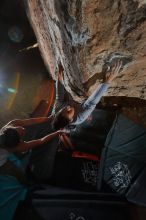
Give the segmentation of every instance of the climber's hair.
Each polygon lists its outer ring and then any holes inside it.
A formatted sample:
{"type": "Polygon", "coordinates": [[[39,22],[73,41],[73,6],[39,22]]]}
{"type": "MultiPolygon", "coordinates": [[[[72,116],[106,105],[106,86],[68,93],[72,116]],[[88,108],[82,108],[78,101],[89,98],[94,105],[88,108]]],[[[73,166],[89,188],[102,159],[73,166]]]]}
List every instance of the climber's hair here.
{"type": "Polygon", "coordinates": [[[68,125],[70,121],[69,122],[69,118],[68,120],[64,115],[63,117],[62,111],[59,111],[55,116],[52,122],[52,126],[54,130],[58,130],[62,128],[63,128],[68,125]]]}
{"type": "Polygon", "coordinates": [[[14,127],[8,126],[6,127],[1,129],[0,132],[0,146],[8,148],[12,148],[17,146],[17,145],[20,141],[20,137],[18,133],[14,127]]]}

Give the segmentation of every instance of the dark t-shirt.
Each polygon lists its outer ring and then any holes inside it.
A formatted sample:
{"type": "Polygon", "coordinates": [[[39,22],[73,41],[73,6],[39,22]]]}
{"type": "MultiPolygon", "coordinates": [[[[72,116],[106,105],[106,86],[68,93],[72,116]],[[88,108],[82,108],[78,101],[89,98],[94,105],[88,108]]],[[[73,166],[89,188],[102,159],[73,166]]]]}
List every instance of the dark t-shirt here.
{"type": "Polygon", "coordinates": [[[55,160],[55,162],[53,174],[49,182],[54,185],[57,186],[68,188],[81,190],[88,191],[96,191],[97,180],[98,168],[98,162],[85,159],[77,158],[72,158],[69,153],[62,151],[61,151],[57,153],[55,160]]]}

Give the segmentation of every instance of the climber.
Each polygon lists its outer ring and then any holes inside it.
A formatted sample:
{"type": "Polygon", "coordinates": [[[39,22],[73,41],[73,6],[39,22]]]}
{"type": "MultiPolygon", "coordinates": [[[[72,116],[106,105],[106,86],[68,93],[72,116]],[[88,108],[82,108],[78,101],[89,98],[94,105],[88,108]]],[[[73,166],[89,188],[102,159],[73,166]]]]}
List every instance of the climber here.
{"type": "MultiPolygon", "coordinates": [[[[105,137],[113,122],[113,117],[108,118],[107,122],[105,122],[108,116],[109,117],[108,113],[104,112],[98,112],[96,116],[95,120],[100,128],[101,132],[97,131],[96,133],[96,127],[94,130],[95,136],[94,140],[97,139],[95,144],[87,134],[84,138],[85,142],[84,141],[83,151],[81,152],[79,148],[77,148],[80,144],[80,135],[82,135],[78,130],[80,124],[82,124],[93,111],[95,109],[96,105],[100,100],[102,96],[107,89],[109,85],[112,81],[118,74],[122,66],[122,62],[118,61],[112,68],[111,72],[106,77],[106,83],[101,84],[89,98],[80,106],[80,112],[78,111],[75,119],[75,108],[71,106],[62,106],[66,105],[66,101],[64,104],[64,97],[63,93],[65,88],[59,88],[63,86],[58,82],[62,81],[62,67],[59,67],[59,72],[57,84],[58,89],[56,94],[57,98],[55,105],[54,111],[57,111],[60,106],[62,107],[60,111],[55,115],[55,119],[53,121],[53,125],[55,129],[62,128],[69,124],[69,130],[71,131],[71,137],[76,129],[72,129],[70,130],[70,126],[76,126],[78,134],[76,141],[75,149],[72,140],[68,135],[64,134],[60,135],[60,142],[57,149],[57,153],[55,155],[55,161],[52,167],[53,171],[51,175],[44,175],[44,177],[49,184],[51,183],[55,185],[66,187],[75,188],[82,190],[92,190],[92,186],[95,191],[96,183],[92,184],[86,184],[86,180],[82,176],[82,170],[87,160],[90,165],[90,162],[97,172],[97,165],[99,161],[98,154],[95,152],[99,150],[98,149],[99,140],[103,142],[106,140],[101,140],[100,136],[105,137]],[[88,151],[86,155],[87,146],[87,142],[91,142],[90,151],[94,147],[93,151],[90,154],[88,151]],[[104,128],[99,123],[100,120],[103,120],[104,128]],[[98,136],[98,133],[102,133],[104,134],[98,136]],[[92,142],[94,146],[93,146],[92,146],[92,142]]],[[[35,159],[32,163],[35,168],[34,175],[39,178],[38,173],[39,167],[35,159]]],[[[45,163],[44,169],[48,167],[45,163]]],[[[48,174],[48,171],[44,172],[48,174]]],[[[46,163],[50,164],[50,160],[49,162],[46,163]]],[[[65,96],[65,101],[67,98],[65,96]]],[[[47,155],[47,152],[44,153],[47,155]]],[[[47,157],[50,158],[50,155],[47,157]]]]}

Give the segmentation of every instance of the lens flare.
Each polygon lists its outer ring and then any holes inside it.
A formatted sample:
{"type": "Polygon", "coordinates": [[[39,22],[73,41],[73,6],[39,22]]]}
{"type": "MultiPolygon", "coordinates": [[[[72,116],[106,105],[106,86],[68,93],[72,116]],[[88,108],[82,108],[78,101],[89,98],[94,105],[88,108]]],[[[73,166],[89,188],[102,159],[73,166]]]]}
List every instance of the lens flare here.
{"type": "Polygon", "coordinates": [[[19,87],[20,79],[20,73],[16,73],[16,77],[14,83],[14,87],[13,85],[14,89],[10,88],[8,88],[10,93],[11,93],[11,96],[8,102],[8,104],[7,108],[10,109],[11,109],[12,106],[14,101],[19,87]]]}

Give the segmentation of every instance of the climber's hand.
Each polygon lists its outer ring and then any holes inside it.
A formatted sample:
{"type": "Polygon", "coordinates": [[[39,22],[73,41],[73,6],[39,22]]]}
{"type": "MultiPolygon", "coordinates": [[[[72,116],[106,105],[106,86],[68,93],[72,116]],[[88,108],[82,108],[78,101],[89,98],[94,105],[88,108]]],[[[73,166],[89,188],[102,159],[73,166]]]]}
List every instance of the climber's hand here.
{"type": "Polygon", "coordinates": [[[58,67],[58,80],[61,82],[63,82],[63,72],[64,70],[62,64],[60,63],[58,67]]]}
{"type": "Polygon", "coordinates": [[[116,62],[109,73],[106,75],[106,81],[107,83],[111,83],[112,82],[114,78],[116,78],[119,73],[122,66],[122,60],[121,62],[120,60],[116,62]]]}

